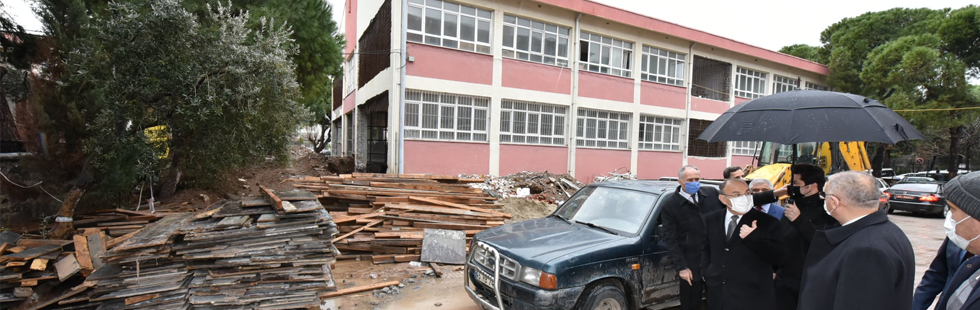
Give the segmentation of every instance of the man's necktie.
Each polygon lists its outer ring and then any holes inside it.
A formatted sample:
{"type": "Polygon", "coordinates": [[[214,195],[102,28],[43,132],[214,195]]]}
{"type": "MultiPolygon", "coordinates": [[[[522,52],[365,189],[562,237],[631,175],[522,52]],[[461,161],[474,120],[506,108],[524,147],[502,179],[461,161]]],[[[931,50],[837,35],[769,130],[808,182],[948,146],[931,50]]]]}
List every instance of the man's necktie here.
{"type": "Polygon", "coordinates": [[[728,239],[731,239],[737,225],[739,216],[737,215],[732,215],[731,220],[727,228],[727,235],[728,239]]]}

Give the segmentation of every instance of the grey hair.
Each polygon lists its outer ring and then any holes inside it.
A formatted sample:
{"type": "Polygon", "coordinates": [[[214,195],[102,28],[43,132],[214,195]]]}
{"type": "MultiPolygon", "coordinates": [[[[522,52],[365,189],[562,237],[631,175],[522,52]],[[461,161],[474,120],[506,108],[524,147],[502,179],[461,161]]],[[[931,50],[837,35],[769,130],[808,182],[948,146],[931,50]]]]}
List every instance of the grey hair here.
{"type": "Polygon", "coordinates": [[[856,206],[868,209],[877,209],[879,205],[879,200],[882,194],[876,184],[876,180],[869,173],[854,171],[845,171],[830,176],[828,181],[829,186],[825,187],[825,192],[830,192],[835,196],[856,206]]]}
{"type": "Polygon", "coordinates": [[[749,187],[755,187],[755,185],[763,183],[767,184],[768,187],[771,188],[773,187],[772,183],[769,180],[761,178],[755,178],[757,179],[753,179],[749,184],[749,187]]]}
{"type": "Polygon", "coordinates": [[[685,165],[681,167],[678,173],[678,180],[683,179],[683,173],[689,168],[693,169],[699,172],[701,171],[695,166],[691,165],[685,165]]]}

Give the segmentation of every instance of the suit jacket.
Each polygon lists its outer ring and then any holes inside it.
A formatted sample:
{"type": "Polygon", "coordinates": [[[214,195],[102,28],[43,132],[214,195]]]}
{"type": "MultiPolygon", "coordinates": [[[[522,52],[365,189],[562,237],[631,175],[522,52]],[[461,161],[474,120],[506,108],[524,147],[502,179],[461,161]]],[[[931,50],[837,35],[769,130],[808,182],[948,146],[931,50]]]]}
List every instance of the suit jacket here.
{"type": "Polygon", "coordinates": [[[778,220],[782,219],[785,209],[784,207],[779,205],[775,203],[769,203],[767,213],[772,216],[776,218],[778,220]]]}
{"type": "MultiPolygon", "coordinates": [[[[980,257],[974,256],[964,261],[950,279],[946,286],[949,290],[944,290],[937,305],[936,309],[946,309],[951,295],[960,285],[980,268],[980,257]]],[[[977,285],[972,291],[967,301],[960,310],[971,310],[980,309],[980,285],[977,285]]]]}
{"type": "Polygon", "coordinates": [[[785,238],[788,254],[785,264],[777,268],[777,276],[775,280],[777,285],[799,292],[804,265],[814,234],[818,231],[841,226],[837,221],[826,213],[823,207],[823,201],[817,194],[795,201],[801,213],[796,221],[790,221],[788,217],[783,217],[781,221],[785,230],[785,238]]]}
{"type": "Polygon", "coordinates": [[[912,293],[915,271],[914,254],[911,244],[903,231],[888,220],[886,213],[882,210],[868,215],[852,224],[816,233],[807,258],[803,277],[798,310],[886,309],[891,310],[910,310],[912,305],[912,293]]]}
{"type": "Polygon", "coordinates": [[[706,234],[702,257],[702,270],[708,290],[708,305],[709,309],[734,309],[759,310],[776,309],[772,266],[782,264],[786,256],[786,251],[779,221],[769,215],[754,209],[741,216],[731,238],[727,238],[725,221],[728,214],[727,209],[714,211],[705,216],[706,234]],[[743,240],[739,235],[742,225],[750,225],[756,220],[756,229],[743,240]]]}
{"type": "MultiPolygon", "coordinates": [[[[953,245],[947,237],[943,242],[929,268],[923,276],[913,295],[913,310],[926,310],[931,306],[936,296],[943,292],[956,290],[956,288],[950,289],[948,284],[952,282],[948,279],[951,279],[963,261],[964,256],[966,252],[954,244],[953,245]]],[[[936,310],[946,310],[940,309],[937,304],[936,310]]]]}

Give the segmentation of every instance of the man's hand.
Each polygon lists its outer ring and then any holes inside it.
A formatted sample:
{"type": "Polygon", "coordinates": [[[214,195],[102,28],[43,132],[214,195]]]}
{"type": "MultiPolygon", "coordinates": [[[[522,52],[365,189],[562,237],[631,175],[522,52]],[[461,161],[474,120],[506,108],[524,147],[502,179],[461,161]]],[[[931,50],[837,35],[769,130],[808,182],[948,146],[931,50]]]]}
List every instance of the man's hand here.
{"type": "Polygon", "coordinates": [[[740,229],[740,232],[739,236],[743,239],[744,239],[754,231],[757,227],[757,220],[754,220],[751,224],[751,226],[747,225],[742,225],[740,229]]]}
{"type": "Polygon", "coordinates": [[[788,193],[788,184],[787,184],[773,191],[774,196],[778,199],[779,197],[786,196],[788,193]]]}
{"type": "Polygon", "coordinates": [[[792,221],[794,221],[799,217],[800,213],[800,211],[798,207],[794,204],[787,204],[785,207],[784,215],[792,221]]]}
{"type": "Polygon", "coordinates": [[[691,270],[687,268],[680,271],[679,272],[679,276],[684,280],[686,280],[689,285],[689,286],[693,286],[692,281],[693,276],[691,270]]]}

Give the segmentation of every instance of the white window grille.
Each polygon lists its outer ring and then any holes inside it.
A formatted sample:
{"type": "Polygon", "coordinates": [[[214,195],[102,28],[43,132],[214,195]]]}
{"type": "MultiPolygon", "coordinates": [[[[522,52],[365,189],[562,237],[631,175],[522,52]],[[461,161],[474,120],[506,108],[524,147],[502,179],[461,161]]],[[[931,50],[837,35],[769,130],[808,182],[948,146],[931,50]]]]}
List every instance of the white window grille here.
{"type": "Polygon", "coordinates": [[[773,92],[774,94],[788,91],[797,90],[799,89],[799,80],[781,76],[777,75],[774,75],[773,92]]]}
{"type": "Polygon", "coordinates": [[[505,15],[503,31],[503,57],[506,57],[564,67],[568,67],[568,52],[570,28],[549,24],[514,16],[505,15]]]}
{"type": "Polygon", "coordinates": [[[412,139],[456,141],[469,141],[484,142],[488,141],[488,134],[489,98],[468,96],[413,90],[408,90],[406,94],[405,138],[412,139]]]}
{"type": "Polygon", "coordinates": [[[576,145],[586,147],[625,149],[629,148],[629,133],[631,114],[588,109],[578,109],[576,140],[576,145]]]}
{"type": "Polygon", "coordinates": [[[505,143],[539,144],[550,145],[565,145],[566,120],[568,108],[564,106],[552,105],[504,99],[501,103],[501,125],[500,142],[505,143]]]}
{"type": "Polygon", "coordinates": [[[735,141],[731,142],[732,154],[735,155],[750,156],[754,156],[758,149],[759,145],[759,141],[735,141]]]}
{"type": "Polygon", "coordinates": [[[806,89],[809,90],[818,90],[827,91],[830,89],[826,86],[825,86],[809,82],[805,82],[806,89]]]}
{"type": "Polygon", "coordinates": [[[614,39],[591,33],[581,31],[580,69],[584,70],[626,77],[631,77],[632,43],[614,39]]]}
{"type": "Polygon", "coordinates": [[[641,79],[648,81],[680,86],[683,85],[685,76],[685,66],[686,54],[676,53],[648,46],[643,46],[643,50],[641,68],[641,79]]]}
{"type": "Polygon", "coordinates": [[[356,89],[356,82],[357,78],[356,75],[357,72],[354,59],[357,55],[351,55],[350,59],[345,62],[345,67],[346,73],[344,76],[344,96],[348,95],[356,89]]]}
{"type": "Polygon", "coordinates": [[[736,80],[735,95],[741,97],[753,99],[765,96],[766,91],[765,87],[767,83],[768,74],[740,67],[738,67],[736,73],[736,80]]]}
{"type": "Polygon", "coordinates": [[[670,118],[644,115],[640,115],[639,149],[647,150],[670,151],[679,151],[681,146],[680,141],[680,134],[682,130],[682,120],[670,118]]]}
{"type": "Polygon", "coordinates": [[[491,38],[492,12],[481,9],[446,1],[436,0],[409,0],[408,11],[408,18],[407,41],[488,54],[491,53],[490,42],[491,38]]]}

